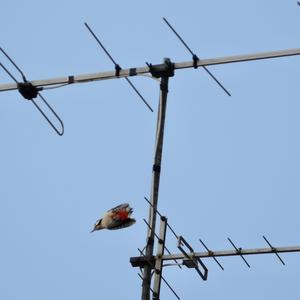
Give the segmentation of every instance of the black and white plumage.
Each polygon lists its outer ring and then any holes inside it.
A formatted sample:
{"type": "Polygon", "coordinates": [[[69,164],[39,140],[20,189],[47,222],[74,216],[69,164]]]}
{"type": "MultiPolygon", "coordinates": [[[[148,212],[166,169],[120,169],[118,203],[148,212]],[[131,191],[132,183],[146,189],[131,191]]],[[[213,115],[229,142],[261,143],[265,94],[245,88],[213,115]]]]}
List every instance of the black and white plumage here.
{"type": "Polygon", "coordinates": [[[103,217],[96,222],[92,231],[91,232],[97,231],[98,230],[105,229],[114,230],[128,227],[134,224],[136,221],[135,219],[130,217],[134,210],[130,207],[128,203],[124,203],[124,204],[119,205],[111,209],[104,214],[103,217]]]}

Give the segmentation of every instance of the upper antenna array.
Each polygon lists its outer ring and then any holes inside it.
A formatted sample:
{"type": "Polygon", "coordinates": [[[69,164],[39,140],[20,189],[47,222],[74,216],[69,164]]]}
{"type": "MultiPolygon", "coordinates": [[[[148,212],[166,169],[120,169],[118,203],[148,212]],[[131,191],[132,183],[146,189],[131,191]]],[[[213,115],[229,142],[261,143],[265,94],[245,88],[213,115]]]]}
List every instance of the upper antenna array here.
{"type": "Polygon", "coordinates": [[[23,82],[19,82],[5,66],[0,61],[0,65],[15,83],[5,84],[0,85],[0,91],[18,90],[24,98],[31,101],[59,136],[64,134],[64,125],[61,119],[58,115],[41,94],[40,91],[52,88],[58,88],[70,84],[121,78],[125,79],[145,104],[151,112],[153,109],[137,89],[128,77],[139,76],[149,74],[154,78],[159,78],[163,76],[168,68],[169,73],[168,76],[173,76],[175,70],[190,68],[195,68],[202,67],[210,76],[224,91],[229,96],[231,95],[221,82],[208,70],[207,66],[256,60],[298,55],[300,54],[300,48],[277,51],[258,53],[246,55],[241,55],[208,59],[200,59],[191,49],[166,18],[163,18],[164,21],[181,42],[192,55],[192,61],[173,63],[165,61],[163,64],[148,64],[143,67],[135,67],[127,69],[123,69],[113,58],[88,24],[84,23],[88,30],[113,63],[115,67],[114,71],[101,72],[81,75],[72,75],[64,77],[42,80],[36,80],[28,81],[24,74],[21,70],[5,51],[1,47],[0,50],[13,65],[22,76],[23,82]],[[54,125],[48,116],[34,100],[38,95],[52,114],[60,124],[60,129],[54,125]]]}

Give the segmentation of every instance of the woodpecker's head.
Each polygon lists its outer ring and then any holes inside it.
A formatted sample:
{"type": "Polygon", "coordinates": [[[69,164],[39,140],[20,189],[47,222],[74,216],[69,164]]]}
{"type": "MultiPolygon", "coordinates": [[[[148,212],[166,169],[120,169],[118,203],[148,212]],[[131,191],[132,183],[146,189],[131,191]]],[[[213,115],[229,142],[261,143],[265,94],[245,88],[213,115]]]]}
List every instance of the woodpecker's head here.
{"type": "Polygon", "coordinates": [[[95,231],[100,230],[105,228],[102,223],[102,219],[99,219],[94,226],[93,231],[92,229],[91,233],[95,231]]]}

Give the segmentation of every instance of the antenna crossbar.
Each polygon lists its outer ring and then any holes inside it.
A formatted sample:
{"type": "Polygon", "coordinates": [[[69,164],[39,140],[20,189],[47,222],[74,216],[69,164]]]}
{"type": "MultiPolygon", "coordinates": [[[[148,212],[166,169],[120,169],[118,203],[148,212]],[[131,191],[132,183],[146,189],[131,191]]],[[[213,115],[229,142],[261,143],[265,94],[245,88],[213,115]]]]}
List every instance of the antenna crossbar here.
{"type": "MultiPolygon", "coordinates": [[[[251,249],[241,249],[239,253],[235,250],[208,251],[206,252],[196,252],[188,254],[194,256],[192,257],[199,258],[223,257],[232,256],[240,256],[240,254],[244,255],[251,255],[270,254],[274,254],[274,249],[270,248],[255,248],[251,249]]],[[[285,253],[300,252],[300,246],[290,246],[286,247],[276,247],[276,253],[285,253]]],[[[173,260],[182,260],[186,258],[184,254],[180,253],[181,254],[163,255],[162,258],[164,261],[173,260]]],[[[147,264],[142,257],[131,257],[130,261],[133,267],[143,266],[143,265],[147,264]]],[[[154,262],[157,257],[154,256],[153,258],[154,262]]]]}
{"type": "MultiPolygon", "coordinates": [[[[241,249],[240,252],[243,255],[266,254],[273,254],[274,250],[271,248],[258,248],[254,249],[241,249]]],[[[223,251],[213,251],[213,256],[217,257],[234,256],[239,256],[241,255],[236,252],[236,250],[227,250],[223,251]]],[[[276,253],[281,253],[300,252],[300,246],[293,246],[289,247],[276,247],[276,253]]],[[[173,255],[164,255],[163,258],[165,260],[181,259],[185,258],[185,256],[181,254],[173,255]]],[[[206,258],[211,257],[211,253],[209,252],[195,252],[193,256],[201,258],[206,258]]]]}
{"type": "MultiPolygon", "coordinates": [[[[83,83],[87,82],[104,80],[143,75],[151,73],[149,66],[145,66],[141,67],[125,69],[121,69],[117,77],[115,70],[111,71],[102,72],[79,75],[69,76],[43,80],[38,80],[30,81],[32,85],[37,87],[52,86],[62,84],[66,84],[83,83]]],[[[232,56],[223,57],[208,59],[202,59],[197,62],[197,67],[206,66],[224,64],[257,60],[263,59],[267,59],[290,56],[300,55],[300,48],[294,48],[296,49],[291,49],[251,54],[232,56]]],[[[174,63],[174,69],[179,69],[194,68],[194,61],[188,61],[186,62],[182,62],[174,63]]],[[[18,89],[16,82],[10,84],[4,84],[0,85],[0,91],[5,91],[14,90],[18,89]]],[[[158,69],[164,69],[166,64],[158,64],[152,66],[158,69]]]]}

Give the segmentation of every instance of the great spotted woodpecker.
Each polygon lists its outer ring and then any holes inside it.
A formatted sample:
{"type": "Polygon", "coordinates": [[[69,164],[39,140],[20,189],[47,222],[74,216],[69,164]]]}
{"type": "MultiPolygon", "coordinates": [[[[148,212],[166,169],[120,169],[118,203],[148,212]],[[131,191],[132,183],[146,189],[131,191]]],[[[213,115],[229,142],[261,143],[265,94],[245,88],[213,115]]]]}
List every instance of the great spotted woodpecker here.
{"type": "Polygon", "coordinates": [[[123,228],[128,227],[134,224],[137,221],[133,218],[130,218],[131,214],[132,214],[133,210],[129,205],[128,203],[124,203],[124,204],[119,205],[116,207],[111,209],[105,213],[103,217],[96,222],[92,231],[91,232],[97,231],[98,230],[105,229],[114,230],[123,228]]]}

